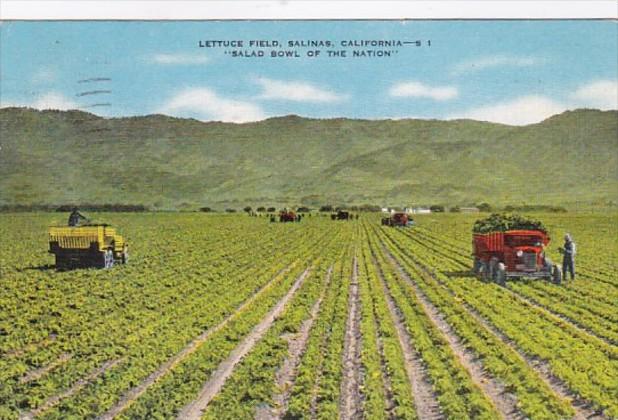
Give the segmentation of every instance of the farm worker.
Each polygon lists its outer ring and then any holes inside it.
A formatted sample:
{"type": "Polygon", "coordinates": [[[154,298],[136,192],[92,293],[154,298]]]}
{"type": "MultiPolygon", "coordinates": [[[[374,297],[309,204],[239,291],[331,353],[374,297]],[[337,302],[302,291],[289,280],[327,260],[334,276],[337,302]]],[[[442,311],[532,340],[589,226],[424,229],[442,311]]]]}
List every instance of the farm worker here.
{"type": "Polygon", "coordinates": [[[563,275],[566,280],[567,270],[569,271],[572,281],[575,278],[574,259],[576,252],[576,246],[571,237],[570,234],[567,233],[564,238],[565,240],[564,247],[559,249],[563,255],[563,275]]]}
{"type": "Polygon", "coordinates": [[[68,220],[68,226],[78,226],[82,220],[87,221],[88,219],[80,213],[79,212],[77,208],[73,208],[68,220]]]}

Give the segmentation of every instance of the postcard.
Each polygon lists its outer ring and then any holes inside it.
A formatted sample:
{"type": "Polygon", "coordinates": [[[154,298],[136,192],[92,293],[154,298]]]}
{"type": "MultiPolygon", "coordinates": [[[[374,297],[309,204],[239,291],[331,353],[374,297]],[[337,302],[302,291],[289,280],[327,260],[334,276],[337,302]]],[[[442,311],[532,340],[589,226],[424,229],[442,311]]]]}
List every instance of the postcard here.
{"type": "Polygon", "coordinates": [[[353,18],[179,18],[172,9],[169,19],[44,19],[2,18],[0,25],[0,238],[0,418],[264,419],[269,418],[415,419],[618,418],[618,306],[618,26],[615,16],[596,18],[353,18]]]}

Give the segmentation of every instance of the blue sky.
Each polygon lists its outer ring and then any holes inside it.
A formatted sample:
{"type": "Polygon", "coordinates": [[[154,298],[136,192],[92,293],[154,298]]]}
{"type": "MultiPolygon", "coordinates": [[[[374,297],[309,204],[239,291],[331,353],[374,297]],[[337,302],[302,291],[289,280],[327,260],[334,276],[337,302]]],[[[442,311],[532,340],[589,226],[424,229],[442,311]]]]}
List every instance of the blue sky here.
{"type": "Polygon", "coordinates": [[[82,109],[104,116],[126,116],[158,113],[204,120],[243,122],[290,114],[321,118],[469,118],[519,125],[537,122],[568,109],[582,108],[616,109],[618,100],[618,22],[612,21],[319,21],[71,22],[4,22],[0,26],[0,105],[63,109],[82,109]],[[306,57],[307,51],[316,48],[297,48],[301,58],[237,58],[224,53],[228,50],[246,51],[249,40],[276,40],[285,46],[291,40],[320,40],[333,42],[333,48],[321,48],[319,57],[306,57]],[[422,46],[408,45],[401,47],[341,47],[341,41],[383,40],[422,41],[422,46]],[[327,58],[327,50],[344,50],[398,50],[389,57],[363,57],[327,58]],[[243,40],[245,48],[199,48],[199,40],[243,40]],[[94,78],[108,78],[112,80],[82,82],[94,78]]]}

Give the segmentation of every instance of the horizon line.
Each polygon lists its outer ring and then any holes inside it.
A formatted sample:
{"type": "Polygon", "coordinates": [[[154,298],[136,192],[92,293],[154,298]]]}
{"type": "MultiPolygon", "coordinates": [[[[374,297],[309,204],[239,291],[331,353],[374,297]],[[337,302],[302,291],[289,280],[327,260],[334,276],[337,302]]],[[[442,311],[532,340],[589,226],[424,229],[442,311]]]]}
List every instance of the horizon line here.
{"type": "Polygon", "coordinates": [[[86,114],[105,120],[113,120],[135,118],[164,117],[172,119],[192,121],[205,124],[213,123],[239,125],[255,124],[271,120],[288,118],[293,117],[308,120],[322,120],[326,121],[333,120],[368,121],[376,122],[387,121],[434,121],[447,122],[470,121],[482,123],[514,127],[524,127],[539,124],[552,118],[561,115],[571,112],[583,111],[610,112],[618,112],[618,110],[602,110],[598,108],[580,108],[568,109],[562,112],[554,114],[538,122],[522,125],[515,125],[483,120],[477,120],[469,118],[450,118],[424,117],[389,117],[367,118],[357,118],[340,116],[326,117],[310,117],[297,114],[286,114],[270,116],[260,120],[240,122],[213,120],[202,120],[191,117],[181,117],[159,113],[155,113],[138,115],[114,116],[103,116],[81,109],[69,109],[65,110],[57,109],[41,109],[25,106],[7,106],[0,107],[0,111],[14,109],[41,112],[50,112],[61,113],[78,112],[86,114]]]}

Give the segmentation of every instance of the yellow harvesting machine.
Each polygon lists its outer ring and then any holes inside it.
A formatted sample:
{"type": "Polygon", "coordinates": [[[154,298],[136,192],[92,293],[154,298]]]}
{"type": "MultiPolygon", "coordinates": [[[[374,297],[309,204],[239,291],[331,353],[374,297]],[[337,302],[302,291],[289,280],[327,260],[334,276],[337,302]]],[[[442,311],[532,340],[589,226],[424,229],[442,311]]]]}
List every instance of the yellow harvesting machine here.
{"type": "Polygon", "coordinates": [[[128,259],[128,245],[123,238],[115,229],[105,224],[94,224],[71,227],[49,227],[49,253],[55,254],[56,269],[61,270],[86,267],[111,268],[115,262],[126,263],[128,259]]]}

